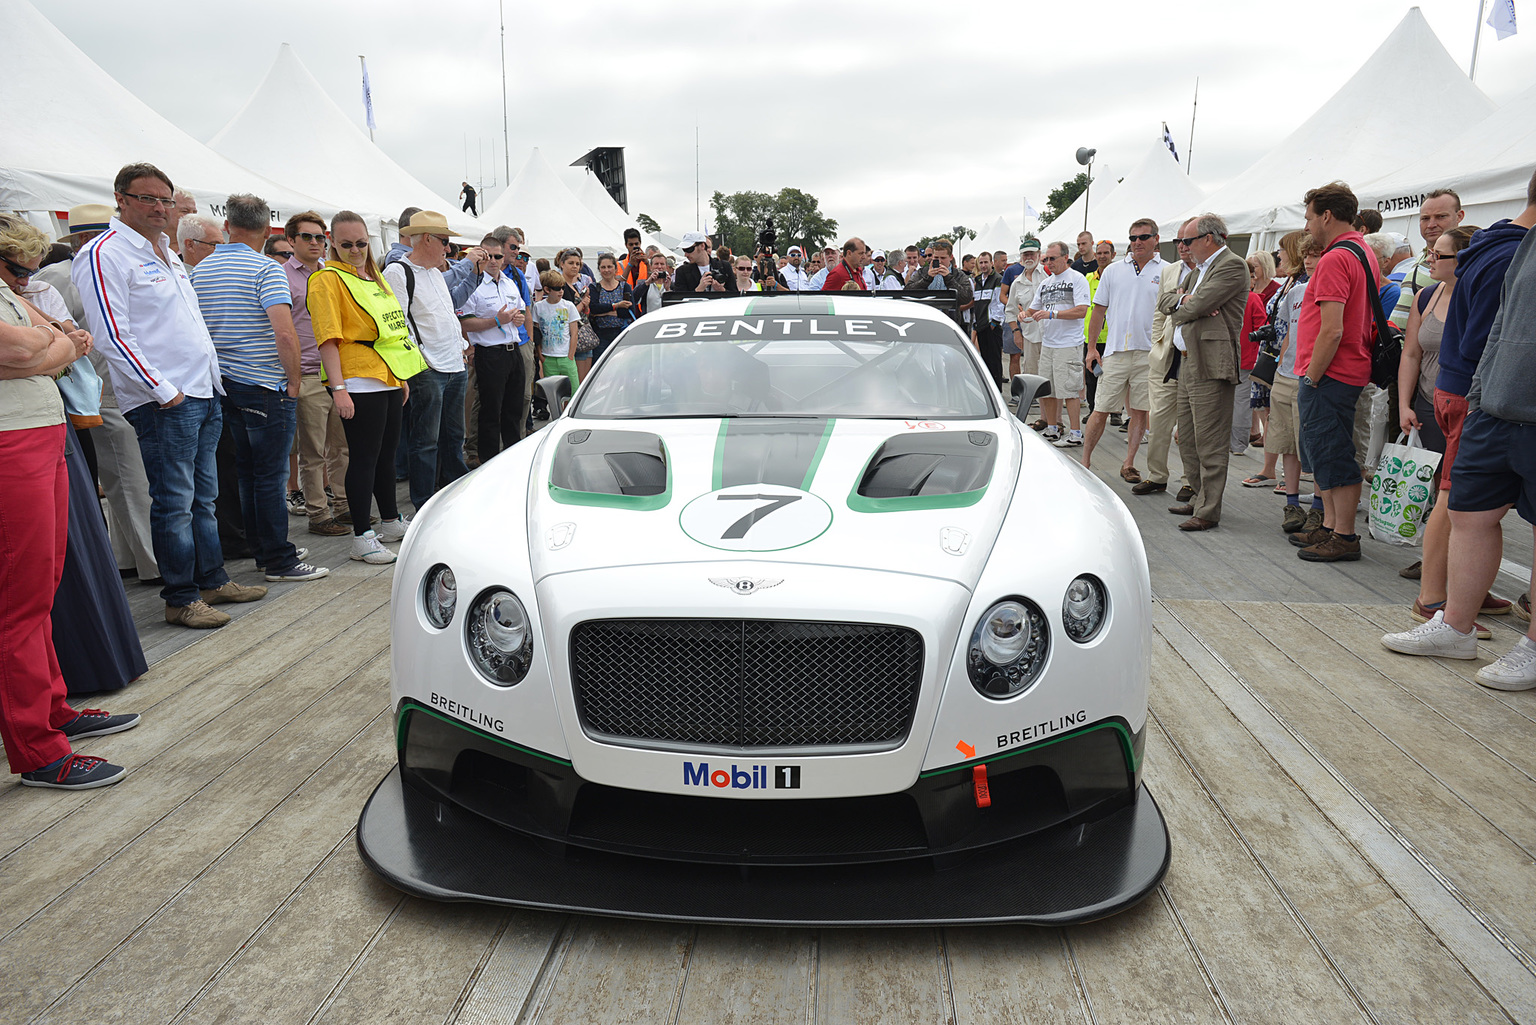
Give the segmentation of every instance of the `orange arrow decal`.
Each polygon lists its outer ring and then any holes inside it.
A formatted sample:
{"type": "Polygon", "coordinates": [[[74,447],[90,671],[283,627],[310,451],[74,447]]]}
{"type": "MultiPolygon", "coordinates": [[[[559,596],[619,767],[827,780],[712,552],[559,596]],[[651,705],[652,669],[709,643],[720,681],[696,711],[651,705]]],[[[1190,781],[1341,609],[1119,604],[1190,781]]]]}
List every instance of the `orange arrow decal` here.
{"type": "Polygon", "coordinates": [[[956,743],[956,749],[961,752],[964,757],[968,759],[974,757],[975,753],[975,748],[971,745],[963,741],[956,743]]]}

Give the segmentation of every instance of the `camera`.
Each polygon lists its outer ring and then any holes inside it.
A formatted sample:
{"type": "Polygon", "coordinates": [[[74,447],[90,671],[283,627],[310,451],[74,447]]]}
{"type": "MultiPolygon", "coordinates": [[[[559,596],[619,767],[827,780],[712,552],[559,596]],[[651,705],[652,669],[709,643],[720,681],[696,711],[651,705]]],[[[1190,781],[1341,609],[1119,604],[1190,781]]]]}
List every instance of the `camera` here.
{"type": "Polygon", "coordinates": [[[1269,343],[1273,343],[1277,341],[1277,333],[1275,327],[1271,324],[1266,324],[1249,333],[1249,341],[1263,346],[1269,343]]]}
{"type": "Polygon", "coordinates": [[[777,262],[776,243],[777,237],[772,218],[766,217],[764,223],[764,228],[757,233],[756,240],[757,256],[754,277],[761,285],[764,291],[772,291],[777,289],[777,262]]]}
{"type": "Polygon", "coordinates": [[[765,218],[763,229],[757,233],[756,247],[770,257],[776,257],[776,233],[772,217],[765,218]]]}

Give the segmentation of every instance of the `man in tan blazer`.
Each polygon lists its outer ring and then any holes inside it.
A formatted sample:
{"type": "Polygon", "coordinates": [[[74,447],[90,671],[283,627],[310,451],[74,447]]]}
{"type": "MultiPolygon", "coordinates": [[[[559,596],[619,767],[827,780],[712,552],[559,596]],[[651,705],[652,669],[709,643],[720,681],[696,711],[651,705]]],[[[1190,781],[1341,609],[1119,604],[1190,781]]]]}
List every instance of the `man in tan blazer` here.
{"type": "MultiPolygon", "coordinates": [[[[1178,379],[1170,374],[1176,349],[1173,343],[1173,324],[1160,307],[1164,296],[1175,294],[1182,279],[1195,267],[1186,245],[1178,245],[1179,261],[1166,265],[1162,273],[1158,299],[1159,307],[1153,311],[1152,344],[1148,362],[1149,392],[1149,440],[1147,444],[1148,475],[1131,489],[1136,496],[1166,491],[1169,478],[1168,453],[1177,422],[1178,379]]],[[[1179,503],[1190,502],[1198,479],[1198,462],[1192,432],[1179,434],[1180,457],[1184,467],[1182,485],[1176,497],[1179,503]]]]}
{"type": "Polygon", "coordinates": [[[1196,267],[1182,286],[1160,298],[1159,307],[1174,327],[1174,343],[1180,363],[1177,414],[1180,437],[1192,436],[1199,463],[1199,478],[1191,504],[1172,505],[1169,512],[1190,517],[1178,526],[1187,532],[1212,529],[1219,523],[1229,461],[1234,392],[1239,380],[1239,337],[1250,284],[1246,262],[1226,247],[1226,225],[1220,216],[1207,213],[1185,223],[1179,235],[1196,267]]]}

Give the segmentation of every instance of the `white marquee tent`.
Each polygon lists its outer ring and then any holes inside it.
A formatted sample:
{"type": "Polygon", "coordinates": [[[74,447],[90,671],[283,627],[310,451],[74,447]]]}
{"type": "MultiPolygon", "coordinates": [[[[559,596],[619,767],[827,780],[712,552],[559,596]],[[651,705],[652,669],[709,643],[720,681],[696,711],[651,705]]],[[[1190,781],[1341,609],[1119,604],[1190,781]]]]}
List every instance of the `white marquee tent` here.
{"type": "Polygon", "coordinates": [[[379,148],[330,97],[289,45],[284,43],[265,78],[235,116],[209,141],[210,148],[242,165],[361,213],[369,210],[394,229],[399,211],[410,205],[447,214],[450,226],[476,243],[486,233],[479,223],[404,170],[379,148]],[[300,147],[289,143],[296,137],[306,140],[300,147]]]}
{"type": "Polygon", "coordinates": [[[982,230],[978,237],[964,244],[962,248],[965,252],[979,254],[984,252],[991,253],[1001,250],[1009,254],[1010,259],[1016,259],[1022,234],[1009,227],[1005,219],[1001,217],[982,230]]]}
{"type": "Polygon", "coordinates": [[[572,246],[580,248],[589,264],[594,264],[597,253],[604,250],[613,251],[622,245],[622,228],[613,228],[583,203],[535,147],[526,162],[503,193],[481,215],[482,222],[493,226],[504,224],[522,228],[525,234],[525,247],[534,257],[553,257],[560,249],[572,246]]]}
{"type": "MultiPolygon", "coordinates": [[[[574,190],[578,198],[607,225],[616,230],[622,240],[622,232],[629,228],[638,228],[635,219],[622,208],[592,172],[586,171],[580,184],[574,190]]],[[[671,249],[654,236],[641,229],[642,246],[655,245],[667,255],[675,257],[671,249]]]]}
{"type": "MultiPolygon", "coordinates": [[[[1140,217],[1160,218],[1201,203],[1203,190],[1192,181],[1172,155],[1159,132],[1139,160],[1120,182],[1104,192],[1088,194],[1088,229],[1096,240],[1112,240],[1118,253],[1126,251],[1129,224],[1140,217]]],[[[1036,233],[1042,242],[1065,241],[1071,248],[1084,225],[1084,196],[1080,197],[1052,223],[1043,225],[1036,233]]],[[[1172,236],[1165,230],[1164,238],[1172,236]]]]}
{"type": "Polygon", "coordinates": [[[1385,219],[1384,227],[1417,238],[1417,209],[1424,193],[1440,187],[1452,188],[1459,194],[1467,214],[1464,223],[1485,226],[1500,218],[1516,216],[1525,206],[1527,188],[1536,165],[1536,87],[1532,87],[1414,162],[1357,189],[1363,206],[1379,209],[1385,219]]]}
{"type": "Polygon", "coordinates": [[[1257,234],[1259,244],[1268,247],[1279,233],[1303,227],[1302,197],[1308,189],[1338,179],[1358,186],[1402,165],[1413,146],[1413,125],[1465,125],[1479,122],[1494,110],[1494,103],[1471,82],[1435,36],[1418,8],[1414,7],[1352,77],[1308,119],[1246,171],[1161,224],[1166,238],[1187,218],[1207,209],[1222,214],[1232,235],[1257,234]],[[1405,75],[1412,91],[1404,94],[1405,75]]]}
{"type": "Polygon", "coordinates": [[[0,209],[56,214],[81,203],[111,203],[113,177],[122,165],[140,161],[152,162],[197,199],[200,210],[219,212],[229,193],[252,192],[268,200],[278,224],[291,213],[312,207],[328,215],[337,209],[317,198],[280,185],[220,155],[170,123],[107,74],[25,0],[0,0],[0,20],[8,39],[7,69],[12,81],[34,84],[26,98],[0,107],[0,209]]]}

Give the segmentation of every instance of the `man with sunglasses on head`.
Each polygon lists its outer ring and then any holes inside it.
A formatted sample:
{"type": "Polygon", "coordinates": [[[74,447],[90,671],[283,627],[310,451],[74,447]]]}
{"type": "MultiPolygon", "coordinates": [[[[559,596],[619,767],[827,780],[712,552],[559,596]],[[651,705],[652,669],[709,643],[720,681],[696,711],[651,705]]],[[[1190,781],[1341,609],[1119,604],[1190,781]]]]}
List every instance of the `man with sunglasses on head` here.
{"type": "Polygon", "coordinates": [[[340,417],[328,390],[321,381],[321,361],[307,305],[308,277],[319,270],[329,251],[329,242],[325,220],[315,211],[303,211],[287,219],[282,236],[291,244],[294,253],[282,265],[293,298],[292,317],[300,348],[301,381],[297,409],[296,447],[299,463],[300,500],[307,515],[310,533],[325,536],[350,535],[350,513],[342,488],[348,464],[348,448],[340,417]],[[330,499],[325,480],[332,481],[336,499],[330,499]]]}
{"type": "Polygon", "coordinates": [[[1097,387],[1097,403],[1086,424],[1083,464],[1091,467],[1091,457],[1112,412],[1118,412],[1122,405],[1129,409],[1128,448],[1119,476],[1133,485],[1142,481],[1134,462],[1148,417],[1148,362],[1152,341],[1152,324],[1165,264],[1158,253],[1159,237],[1156,222],[1146,217],[1130,225],[1128,258],[1111,262],[1100,269],[1098,288],[1092,292],[1093,306],[1086,335],[1091,339],[1103,336],[1105,348],[1101,357],[1096,346],[1090,343],[1085,351],[1089,373],[1102,361],[1104,369],[1097,387]]]}
{"type": "Polygon", "coordinates": [[[118,212],[104,233],[86,245],[72,265],[72,277],[84,304],[87,326],[106,358],[119,406],[138,437],[151,495],[151,535],[169,623],[208,629],[224,625],[231,618],[210,604],[253,601],[266,596],[266,587],[236,585],[226,572],[213,508],[217,492],[216,450],[222,427],[220,366],[190,278],[164,232],[176,200],[169,176],[149,163],[123,166],[113,182],[118,212]]]}

